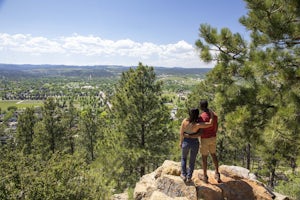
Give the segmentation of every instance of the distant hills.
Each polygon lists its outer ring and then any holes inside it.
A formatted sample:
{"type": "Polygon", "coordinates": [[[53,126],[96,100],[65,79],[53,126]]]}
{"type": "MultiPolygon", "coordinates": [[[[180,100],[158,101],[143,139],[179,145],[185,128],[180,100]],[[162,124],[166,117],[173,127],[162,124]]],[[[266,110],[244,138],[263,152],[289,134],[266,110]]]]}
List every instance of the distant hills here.
{"type": "MultiPolygon", "coordinates": [[[[110,77],[119,76],[123,71],[127,71],[129,68],[133,68],[137,66],[130,66],[106,65],[84,66],[62,65],[36,65],[24,64],[20,65],[16,64],[0,64],[0,78],[17,78],[54,77],[84,77],[92,75],[94,77],[110,77]]],[[[210,68],[187,68],[175,67],[171,68],[165,67],[154,67],[155,71],[157,75],[173,75],[177,76],[188,75],[203,75],[212,69],[210,68]]]]}

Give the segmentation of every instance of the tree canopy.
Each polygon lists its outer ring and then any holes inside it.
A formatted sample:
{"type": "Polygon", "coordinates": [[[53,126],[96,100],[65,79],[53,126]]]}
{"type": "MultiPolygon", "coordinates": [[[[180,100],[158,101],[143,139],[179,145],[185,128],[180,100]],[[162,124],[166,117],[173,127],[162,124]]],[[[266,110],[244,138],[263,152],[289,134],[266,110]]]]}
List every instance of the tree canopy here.
{"type": "MultiPolygon", "coordinates": [[[[250,147],[255,148],[263,158],[270,173],[269,185],[274,188],[275,170],[280,162],[293,163],[290,167],[295,167],[295,161],[299,157],[300,135],[299,130],[300,114],[300,11],[300,2],[296,0],[246,0],[248,11],[247,15],[241,17],[240,21],[250,32],[250,41],[244,40],[238,32],[234,34],[227,28],[223,28],[219,31],[207,24],[201,24],[199,31],[200,39],[195,42],[202,60],[209,62],[216,62],[215,66],[207,76],[205,83],[201,85],[201,89],[196,89],[191,96],[210,99],[213,106],[221,116],[222,132],[227,134],[220,137],[220,143],[232,141],[236,138],[244,145],[247,159],[247,168],[249,168],[250,147]]],[[[235,146],[239,149],[243,147],[235,146]]]]}

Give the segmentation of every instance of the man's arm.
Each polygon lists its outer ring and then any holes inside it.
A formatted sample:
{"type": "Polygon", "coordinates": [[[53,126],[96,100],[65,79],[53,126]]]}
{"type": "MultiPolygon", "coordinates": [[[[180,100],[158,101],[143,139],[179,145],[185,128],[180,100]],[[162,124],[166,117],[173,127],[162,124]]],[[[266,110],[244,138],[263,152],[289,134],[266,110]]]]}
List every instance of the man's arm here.
{"type": "Polygon", "coordinates": [[[207,128],[213,126],[214,119],[215,120],[216,120],[214,116],[214,112],[210,110],[209,109],[210,114],[210,118],[209,122],[199,122],[197,123],[197,127],[199,127],[198,132],[197,130],[197,134],[191,134],[193,135],[188,134],[184,134],[184,137],[189,138],[197,138],[201,136],[202,132],[201,133],[201,128],[207,128]]]}
{"type": "Polygon", "coordinates": [[[210,118],[209,122],[201,122],[197,123],[197,127],[200,128],[207,128],[213,126],[214,119],[214,115],[212,111],[210,110],[209,109],[210,114],[210,118]]]}
{"type": "Polygon", "coordinates": [[[197,134],[185,134],[184,132],[184,137],[189,138],[196,138],[200,137],[201,133],[197,132],[197,134]]]}

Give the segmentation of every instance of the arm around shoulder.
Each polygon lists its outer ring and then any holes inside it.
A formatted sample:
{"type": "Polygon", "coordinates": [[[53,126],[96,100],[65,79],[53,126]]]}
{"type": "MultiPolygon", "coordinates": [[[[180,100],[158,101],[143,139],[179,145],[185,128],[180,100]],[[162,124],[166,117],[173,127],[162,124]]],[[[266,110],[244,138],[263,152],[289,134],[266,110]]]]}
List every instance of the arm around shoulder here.
{"type": "Polygon", "coordinates": [[[209,122],[201,122],[196,125],[200,128],[207,128],[213,126],[214,118],[214,112],[210,110],[209,113],[210,111],[210,118],[209,122]]]}

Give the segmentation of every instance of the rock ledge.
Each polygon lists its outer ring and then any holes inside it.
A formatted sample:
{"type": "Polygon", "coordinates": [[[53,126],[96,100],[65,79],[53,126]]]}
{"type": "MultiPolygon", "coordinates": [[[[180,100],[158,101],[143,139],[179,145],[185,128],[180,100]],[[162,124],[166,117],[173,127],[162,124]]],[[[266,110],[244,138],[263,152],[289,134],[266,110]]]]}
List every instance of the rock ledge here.
{"type": "MultiPolygon", "coordinates": [[[[218,183],[214,178],[214,171],[208,171],[209,183],[205,183],[201,179],[203,176],[201,169],[194,171],[191,183],[185,183],[180,177],[180,162],[177,162],[166,160],[163,164],[153,172],[145,175],[137,182],[134,191],[134,199],[139,200],[213,200],[289,200],[288,197],[274,193],[263,184],[257,180],[254,174],[250,173],[247,169],[240,167],[223,165],[219,167],[222,182],[218,183]]],[[[114,200],[121,199],[119,198],[114,198],[114,200]]]]}

